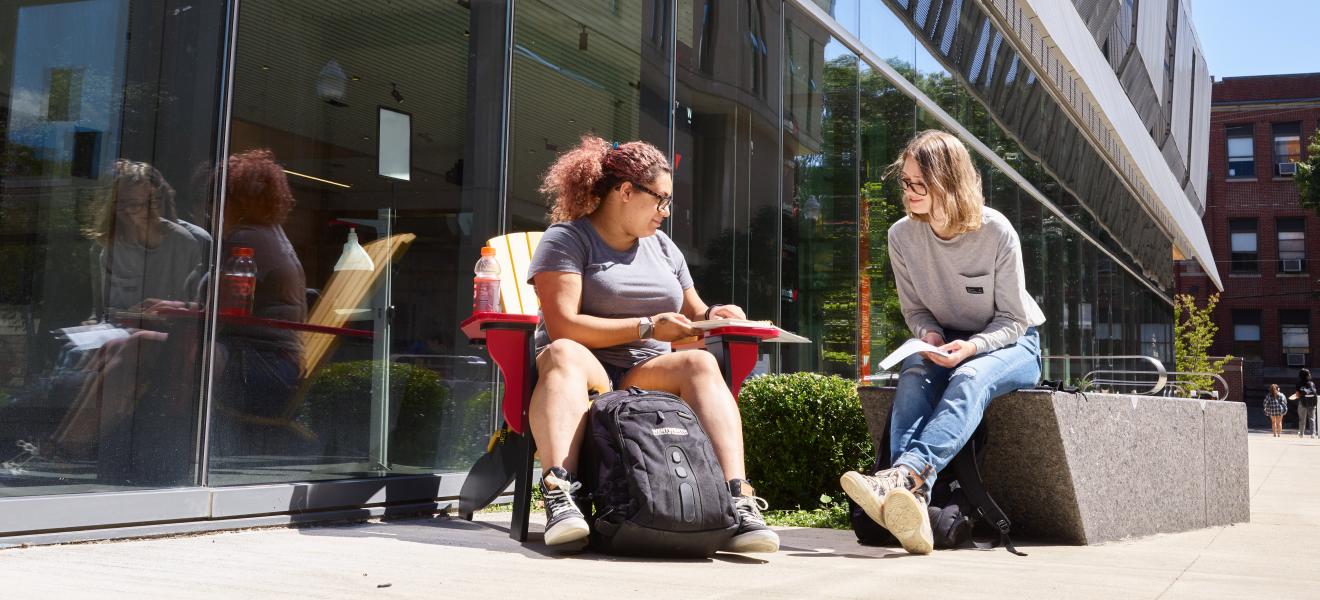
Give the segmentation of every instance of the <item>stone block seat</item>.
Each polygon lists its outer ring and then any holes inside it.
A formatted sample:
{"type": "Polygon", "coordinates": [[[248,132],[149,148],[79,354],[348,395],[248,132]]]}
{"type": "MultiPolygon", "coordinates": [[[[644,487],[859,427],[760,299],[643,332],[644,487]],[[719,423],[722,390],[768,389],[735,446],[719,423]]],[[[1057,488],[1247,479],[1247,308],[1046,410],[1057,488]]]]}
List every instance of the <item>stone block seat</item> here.
{"type": "MultiPolygon", "coordinates": [[[[987,410],[988,443],[981,472],[985,487],[1011,520],[1013,535],[1035,540],[1080,544],[1095,544],[1127,538],[1245,522],[1250,518],[1246,412],[1244,403],[1126,395],[1022,390],[996,399],[987,410]]],[[[859,393],[872,438],[877,443],[886,428],[894,391],[893,387],[860,387],[859,393]]]]}

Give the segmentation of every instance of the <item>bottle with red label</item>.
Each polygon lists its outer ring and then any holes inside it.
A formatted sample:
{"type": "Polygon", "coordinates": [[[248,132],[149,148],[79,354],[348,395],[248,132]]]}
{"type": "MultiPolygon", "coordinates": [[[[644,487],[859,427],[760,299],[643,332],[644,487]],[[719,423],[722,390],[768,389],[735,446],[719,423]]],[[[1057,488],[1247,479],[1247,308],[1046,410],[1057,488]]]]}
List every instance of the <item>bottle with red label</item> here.
{"type": "Polygon", "coordinates": [[[219,295],[220,299],[219,310],[220,315],[229,315],[246,316],[252,314],[257,274],[253,248],[248,247],[234,247],[222,270],[219,295]]]}
{"type": "Polygon", "coordinates": [[[496,253],[495,248],[487,246],[481,249],[481,257],[477,262],[475,268],[473,306],[473,312],[500,312],[500,265],[495,257],[496,253]]]}

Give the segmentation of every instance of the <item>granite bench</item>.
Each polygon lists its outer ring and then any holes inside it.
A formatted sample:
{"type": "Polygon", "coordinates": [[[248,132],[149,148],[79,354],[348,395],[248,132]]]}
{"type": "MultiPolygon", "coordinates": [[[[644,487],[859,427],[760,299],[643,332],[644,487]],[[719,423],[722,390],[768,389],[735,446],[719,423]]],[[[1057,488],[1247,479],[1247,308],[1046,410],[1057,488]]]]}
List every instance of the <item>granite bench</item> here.
{"type": "MultiPolygon", "coordinates": [[[[990,435],[981,472],[987,489],[1011,520],[1015,536],[1063,543],[1088,544],[1244,522],[1249,519],[1247,432],[1245,404],[1235,402],[1124,395],[1023,390],[995,399],[984,417],[990,435]]],[[[861,387],[858,391],[873,441],[878,441],[886,425],[894,391],[892,387],[861,387]]]]}

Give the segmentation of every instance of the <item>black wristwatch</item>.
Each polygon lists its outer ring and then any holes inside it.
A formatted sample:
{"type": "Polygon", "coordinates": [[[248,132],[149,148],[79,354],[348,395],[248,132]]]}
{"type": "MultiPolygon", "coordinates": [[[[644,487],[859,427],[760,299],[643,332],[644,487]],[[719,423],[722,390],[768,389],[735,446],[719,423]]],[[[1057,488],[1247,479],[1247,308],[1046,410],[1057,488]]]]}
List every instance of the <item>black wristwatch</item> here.
{"type": "Polygon", "coordinates": [[[653,338],[654,324],[652,318],[648,316],[649,317],[641,317],[639,321],[638,330],[639,339],[645,340],[653,338]]]}

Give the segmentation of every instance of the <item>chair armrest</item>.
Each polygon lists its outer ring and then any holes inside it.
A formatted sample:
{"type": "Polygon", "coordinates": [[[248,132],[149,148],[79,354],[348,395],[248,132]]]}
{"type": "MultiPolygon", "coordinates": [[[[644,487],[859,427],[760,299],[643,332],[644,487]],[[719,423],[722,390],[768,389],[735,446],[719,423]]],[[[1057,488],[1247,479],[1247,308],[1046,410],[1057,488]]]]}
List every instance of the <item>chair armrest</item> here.
{"type": "Polygon", "coordinates": [[[759,355],[759,347],[762,340],[777,336],[778,332],[772,328],[744,327],[729,326],[709,330],[702,339],[706,349],[714,355],[719,363],[725,380],[736,401],[742,383],[754,368],[759,355]]]}
{"type": "Polygon", "coordinates": [[[491,357],[497,364],[505,380],[502,413],[510,429],[519,434],[528,432],[527,413],[536,377],[534,335],[539,319],[536,315],[478,312],[463,322],[460,327],[472,343],[484,343],[491,357]]]}

